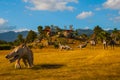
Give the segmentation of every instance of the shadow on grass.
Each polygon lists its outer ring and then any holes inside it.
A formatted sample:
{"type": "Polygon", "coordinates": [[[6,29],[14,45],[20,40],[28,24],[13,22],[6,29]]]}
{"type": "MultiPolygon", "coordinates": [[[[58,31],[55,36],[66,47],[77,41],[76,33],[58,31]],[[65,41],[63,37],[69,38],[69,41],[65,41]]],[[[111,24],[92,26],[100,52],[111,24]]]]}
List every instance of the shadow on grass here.
{"type": "Polygon", "coordinates": [[[57,69],[62,67],[66,65],[60,64],[38,64],[40,65],[36,65],[31,69],[35,70],[44,69],[57,69]]]}

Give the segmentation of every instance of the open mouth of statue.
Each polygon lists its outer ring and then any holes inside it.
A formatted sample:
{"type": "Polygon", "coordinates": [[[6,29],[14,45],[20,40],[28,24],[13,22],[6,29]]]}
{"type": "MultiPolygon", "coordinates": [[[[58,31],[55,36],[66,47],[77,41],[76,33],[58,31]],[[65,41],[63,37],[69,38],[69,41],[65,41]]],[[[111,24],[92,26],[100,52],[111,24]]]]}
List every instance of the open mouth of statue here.
{"type": "Polygon", "coordinates": [[[14,56],[13,58],[9,60],[10,62],[11,63],[18,59],[19,55],[14,56]]]}

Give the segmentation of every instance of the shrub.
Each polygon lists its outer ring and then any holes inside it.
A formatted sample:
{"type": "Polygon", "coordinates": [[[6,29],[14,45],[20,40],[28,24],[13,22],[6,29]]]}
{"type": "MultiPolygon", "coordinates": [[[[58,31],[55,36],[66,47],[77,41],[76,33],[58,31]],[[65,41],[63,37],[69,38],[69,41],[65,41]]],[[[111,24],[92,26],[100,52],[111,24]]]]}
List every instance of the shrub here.
{"type": "Polygon", "coordinates": [[[4,44],[2,45],[0,45],[0,50],[9,50],[13,47],[12,46],[4,44]]]}
{"type": "Polygon", "coordinates": [[[54,48],[59,48],[59,44],[56,40],[56,42],[54,42],[54,48]]]}
{"type": "Polygon", "coordinates": [[[31,49],[32,47],[33,49],[33,45],[30,44],[30,45],[27,46],[31,49]]]}
{"type": "Polygon", "coordinates": [[[41,44],[39,44],[38,47],[39,49],[43,49],[41,48],[45,47],[41,44]]]}

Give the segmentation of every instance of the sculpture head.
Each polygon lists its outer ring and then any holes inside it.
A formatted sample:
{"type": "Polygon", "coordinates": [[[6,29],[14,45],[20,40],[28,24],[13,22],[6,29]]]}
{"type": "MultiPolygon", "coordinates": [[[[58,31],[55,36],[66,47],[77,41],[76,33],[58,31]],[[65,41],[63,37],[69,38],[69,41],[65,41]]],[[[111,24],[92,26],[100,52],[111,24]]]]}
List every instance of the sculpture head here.
{"type": "Polygon", "coordinates": [[[5,58],[9,59],[10,63],[14,62],[15,61],[21,57],[22,53],[23,49],[22,51],[23,47],[24,46],[21,46],[17,47],[10,52],[10,53],[5,56],[5,58]]]}

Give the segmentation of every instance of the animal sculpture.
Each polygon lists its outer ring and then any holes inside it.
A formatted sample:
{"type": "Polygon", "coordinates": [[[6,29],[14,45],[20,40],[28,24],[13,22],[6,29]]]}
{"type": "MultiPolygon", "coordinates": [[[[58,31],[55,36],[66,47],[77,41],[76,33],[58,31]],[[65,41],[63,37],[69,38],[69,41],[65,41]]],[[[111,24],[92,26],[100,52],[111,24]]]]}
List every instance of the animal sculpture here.
{"type": "Polygon", "coordinates": [[[77,47],[81,49],[86,47],[88,42],[83,43],[85,44],[81,44],[77,47]]]}
{"type": "Polygon", "coordinates": [[[59,49],[62,50],[72,50],[72,48],[71,47],[67,45],[63,45],[59,43],[59,49]]]}
{"type": "Polygon", "coordinates": [[[95,49],[96,43],[96,41],[95,40],[91,40],[90,42],[91,48],[95,49]]]}
{"type": "Polygon", "coordinates": [[[24,65],[29,67],[29,68],[33,67],[33,54],[32,50],[28,47],[27,48],[26,44],[23,44],[19,46],[12,50],[12,52],[11,52],[5,56],[10,62],[11,63],[15,62],[16,60],[15,67],[16,68],[21,68],[20,61],[22,59],[24,64],[26,64],[24,65]]]}

